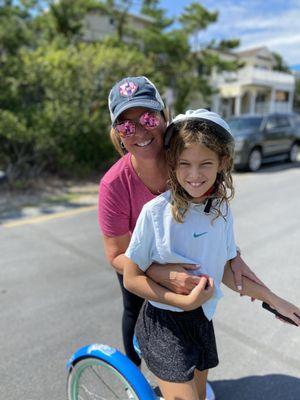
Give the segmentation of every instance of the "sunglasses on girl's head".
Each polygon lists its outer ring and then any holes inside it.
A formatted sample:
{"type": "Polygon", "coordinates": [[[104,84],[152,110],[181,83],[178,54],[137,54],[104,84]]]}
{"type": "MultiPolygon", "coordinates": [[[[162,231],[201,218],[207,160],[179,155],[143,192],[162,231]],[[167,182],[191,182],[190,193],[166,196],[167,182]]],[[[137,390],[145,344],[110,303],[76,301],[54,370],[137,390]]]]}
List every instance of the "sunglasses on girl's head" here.
{"type": "Polygon", "coordinates": [[[151,130],[156,128],[160,125],[160,120],[159,113],[155,112],[148,112],[148,111],[144,113],[137,119],[133,120],[130,119],[117,122],[114,125],[114,127],[121,137],[129,137],[135,134],[136,130],[138,124],[142,127],[147,130],[151,130]]]}

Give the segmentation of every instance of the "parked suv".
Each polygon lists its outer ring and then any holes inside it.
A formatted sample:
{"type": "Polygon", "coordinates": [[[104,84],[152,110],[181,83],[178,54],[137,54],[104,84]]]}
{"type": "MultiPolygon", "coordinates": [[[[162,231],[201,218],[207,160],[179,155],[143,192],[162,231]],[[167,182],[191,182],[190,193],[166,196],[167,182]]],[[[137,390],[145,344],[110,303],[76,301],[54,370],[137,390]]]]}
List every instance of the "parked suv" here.
{"type": "Polygon", "coordinates": [[[295,162],[297,159],[300,146],[300,138],[299,134],[300,128],[299,119],[296,113],[274,113],[265,115],[245,115],[231,118],[227,121],[230,127],[235,140],[235,159],[234,161],[236,169],[246,169],[251,171],[255,171],[259,169],[263,162],[268,162],[287,159],[288,161],[295,162]]]}

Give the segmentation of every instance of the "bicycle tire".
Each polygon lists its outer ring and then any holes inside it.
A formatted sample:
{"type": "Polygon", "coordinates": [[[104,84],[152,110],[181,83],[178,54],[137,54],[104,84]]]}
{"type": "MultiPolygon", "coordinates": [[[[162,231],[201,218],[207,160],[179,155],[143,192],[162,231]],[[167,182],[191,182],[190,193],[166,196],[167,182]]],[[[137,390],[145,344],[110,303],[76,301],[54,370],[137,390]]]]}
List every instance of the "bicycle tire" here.
{"type": "Polygon", "coordinates": [[[68,400],[130,400],[157,400],[157,397],[146,379],[134,363],[130,361],[127,357],[117,350],[109,346],[101,344],[91,344],[76,351],[67,363],[68,374],[67,389],[68,400]]]}
{"type": "Polygon", "coordinates": [[[139,400],[138,396],[135,392],[131,385],[121,373],[114,367],[107,362],[94,357],[86,357],[76,363],[70,370],[68,377],[67,388],[68,400],[79,400],[83,399],[92,400],[111,400],[126,399],[139,400]],[[88,382],[86,382],[86,374],[88,369],[90,369],[91,375],[88,382]]]}

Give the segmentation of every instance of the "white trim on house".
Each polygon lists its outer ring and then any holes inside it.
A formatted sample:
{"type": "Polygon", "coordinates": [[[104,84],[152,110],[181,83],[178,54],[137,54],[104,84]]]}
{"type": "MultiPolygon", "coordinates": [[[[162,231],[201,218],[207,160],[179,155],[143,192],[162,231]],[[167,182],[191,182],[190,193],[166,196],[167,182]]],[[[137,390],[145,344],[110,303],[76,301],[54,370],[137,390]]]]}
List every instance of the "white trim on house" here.
{"type": "Polygon", "coordinates": [[[272,70],[275,61],[271,52],[265,47],[262,48],[252,49],[242,52],[236,53],[236,59],[245,63],[244,67],[235,72],[224,72],[220,74],[213,73],[211,79],[211,83],[218,92],[213,98],[212,109],[226,117],[248,113],[254,114],[272,112],[291,112],[292,110],[295,87],[295,77],[291,74],[272,70]]]}

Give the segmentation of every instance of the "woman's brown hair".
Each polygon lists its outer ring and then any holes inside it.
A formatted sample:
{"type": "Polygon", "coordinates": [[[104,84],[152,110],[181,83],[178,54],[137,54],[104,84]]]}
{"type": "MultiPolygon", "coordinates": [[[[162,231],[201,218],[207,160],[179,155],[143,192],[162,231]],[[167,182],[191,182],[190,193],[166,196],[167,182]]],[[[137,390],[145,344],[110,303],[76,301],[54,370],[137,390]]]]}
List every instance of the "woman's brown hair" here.
{"type": "Polygon", "coordinates": [[[169,172],[169,184],[172,195],[172,213],[175,220],[180,223],[184,221],[184,217],[190,206],[192,198],[189,194],[179,183],[176,176],[176,171],[178,167],[178,161],[181,154],[186,148],[193,144],[203,145],[218,155],[221,168],[217,175],[215,183],[213,187],[213,191],[209,197],[212,201],[211,213],[215,213],[215,219],[219,216],[227,217],[221,213],[221,206],[224,202],[228,208],[229,201],[234,197],[234,190],[232,176],[234,145],[233,139],[226,139],[218,135],[214,128],[201,121],[193,120],[189,120],[184,122],[179,122],[174,126],[169,148],[167,149],[166,154],[169,172]]]}

